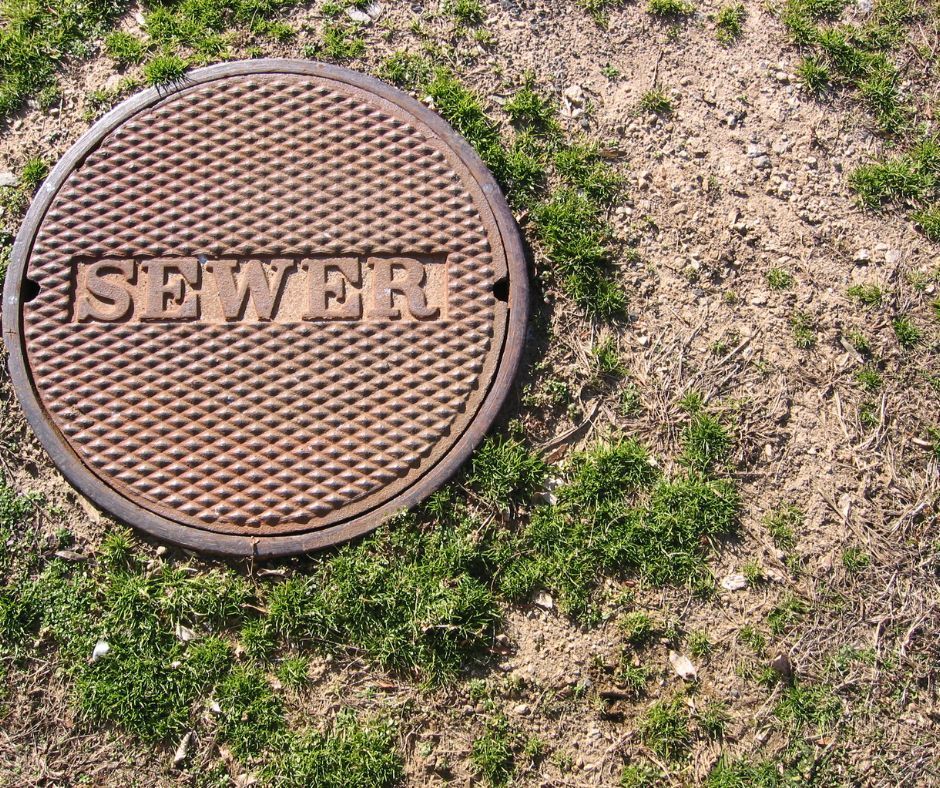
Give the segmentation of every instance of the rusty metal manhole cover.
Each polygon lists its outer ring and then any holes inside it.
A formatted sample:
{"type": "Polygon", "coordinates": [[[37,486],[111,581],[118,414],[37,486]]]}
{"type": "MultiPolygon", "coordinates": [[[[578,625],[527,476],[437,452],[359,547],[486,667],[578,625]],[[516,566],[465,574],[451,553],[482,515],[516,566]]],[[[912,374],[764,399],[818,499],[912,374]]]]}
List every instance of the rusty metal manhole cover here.
{"type": "Polygon", "coordinates": [[[29,421],[67,479],[103,509],[159,537],[191,548],[230,555],[283,555],[315,549],[370,531],[393,512],[425,497],[455,471],[491,424],[511,383],[522,347],[527,307],[526,271],[518,233],[494,180],[467,144],[436,115],[408,96],[374,79],[340,68],[300,61],[253,61],[205,68],[169,91],[145,90],[108,114],[68,152],[43,185],[17,239],[4,290],[3,327],[14,385],[29,421]]]}

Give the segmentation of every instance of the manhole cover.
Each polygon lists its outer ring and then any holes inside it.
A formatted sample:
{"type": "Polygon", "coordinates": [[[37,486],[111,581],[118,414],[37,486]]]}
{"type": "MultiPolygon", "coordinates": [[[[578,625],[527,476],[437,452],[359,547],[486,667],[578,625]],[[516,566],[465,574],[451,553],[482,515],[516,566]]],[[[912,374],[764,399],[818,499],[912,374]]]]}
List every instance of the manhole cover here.
{"type": "Polygon", "coordinates": [[[393,87],[344,69],[300,61],[252,61],[202,69],[171,91],[144,91],[106,116],[68,152],[43,185],[17,239],[4,290],[3,325],[14,385],[30,422],[63,474],[90,499],[128,523],[186,547],[223,554],[273,556],[316,549],[369,531],[395,511],[418,502],[454,473],[491,424],[515,373],[525,330],[528,285],[518,233],[494,180],[467,144],[435,114],[393,87]]]}

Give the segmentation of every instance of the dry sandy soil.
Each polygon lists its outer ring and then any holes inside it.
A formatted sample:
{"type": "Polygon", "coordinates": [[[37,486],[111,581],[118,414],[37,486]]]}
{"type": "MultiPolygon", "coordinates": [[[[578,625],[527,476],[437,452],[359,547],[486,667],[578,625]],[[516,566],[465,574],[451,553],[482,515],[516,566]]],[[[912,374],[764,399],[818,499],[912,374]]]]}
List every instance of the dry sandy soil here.
{"type": "MultiPolygon", "coordinates": [[[[940,326],[929,304],[937,297],[940,247],[924,239],[902,212],[872,213],[859,209],[846,175],[884,149],[865,114],[846,96],[813,101],[793,76],[799,56],[770,8],[749,0],[742,36],[729,47],[717,42],[710,0],[687,22],[672,26],[632,4],[611,10],[606,29],[571,2],[497,0],[484,3],[490,45],[460,39],[454,70],[494,108],[505,100],[526,71],[557,104],[576,85],[584,92],[584,111],[561,119],[569,133],[608,145],[628,188],[610,215],[618,236],[639,252],[623,259],[616,274],[630,296],[629,321],[603,325],[583,318],[549,287],[535,312],[553,328],[551,349],[535,341],[506,417],[521,418],[531,442],[554,461],[615,431],[638,436],[660,457],[676,457],[682,394],[695,389],[734,427],[734,473],[744,500],[740,537],[723,545],[711,564],[718,581],[755,561],[767,579],[702,601],[683,588],[658,589],[629,581],[639,608],[685,632],[706,632],[712,653],[694,658],[699,690],[687,701],[700,709],[711,699],[725,701],[730,718],[722,741],[695,738],[689,759],[678,767],[659,758],[636,735],[638,720],[655,700],[672,697],[684,685],[669,663],[670,641],[656,642],[631,657],[654,671],[645,696],[602,699],[624,644],[613,615],[595,628],[578,627],[558,612],[533,605],[507,609],[501,658],[476,676],[493,688],[491,699],[519,731],[544,739],[550,754],[535,766],[518,757],[515,785],[617,785],[625,763],[659,763],[668,785],[704,782],[721,753],[770,762],[795,746],[794,734],[773,714],[785,685],[764,686],[754,678],[780,653],[803,682],[824,684],[845,704],[837,725],[799,733],[803,779],[820,784],[925,785],[940,783],[937,680],[940,585],[938,581],[938,462],[926,429],[940,422],[938,387],[940,326]],[[858,415],[865,394],[854,377],[863,359],[845,338],[854,329],[869,334],[885,383],[875,398],[876,426],[858,415]],[[621,385],[593,387],[591,348],[612,335],[628,370],[621,385]],[[793,550],[781,552],[769,534],[764,518],[788,503],[805,513],[793,550]],[[525,397],[551,377],[568,384],[574,405],[561,412],[529,407],[525,397]],[[806,603],[806,612],[781,635],[768,633],[767,616],[790,594],[806,603]],[[863,310],[845,291],[858,282],[879,283],[889,296],[883,308],[863,310]],[[896,314],[908,314],[924,335],[915,350],[901,349],[890,326],[896,314]],[[637,111],[641,96],[659,85],[675,105],[671,117],[637,111]],[[808,314],[817,338],[812,349],[797,348],[790,323],[796,311],[808,314]],[[619,403],[625,386],[635,386],[642,408],[625,417],[619,403]],[[766,276],[775,267],[792,273],[792,287],[771,289],[766,276]],[[740,637],[748,625],[766,634],[768,644],[758,652],[740,637]],[[859,569],[842,558],[849,548],[869,557],[859,569]]],[[[1,784],[197,785],[199,764],[173,768],[173,746],[150,748],[116,731],[87,728],[77,719],[53,664],[35,662],[28,680],[12,690],[0,740],[1,784]]],[[[408,784],[473,783],[469,751],[492,707],[470,700],[466,682],[430,693],[353,659],[317,662],[315,682],[290,707],[296,719],[316,719],[342,703],[398,716],[408,784]]],[[[88,94],[120,80],[110,60],[103,57],[68,64],[60,108],[50,113],[32,109],[17,117],[0,137],[0,169],[18,170],[31,154],[55,160],[88,128],[88,94]]],[[[26,437],[15,458],[2,458],[16,489],[38,491],[64,510],[81,546],[94,551],[108,520],[77,499],[32,438],[26,437]]],[[[434,3],[385,2],[383,17],[365,28],[366,54],[347,65],[372,72],[392,50],[421,48],[411,20],[422,16],[430,37],[446,41],[454,34],[434,3]]],[[[292,43],[266,45],[265,54],[298,56],[318,34],[321,16],[306,6],[285,18],[304,32],[292,43]]],[[[936,61],[919,88],[932,91],[924,105],[938,107],[936,61]]],[[[200,742],[202,763],[219,760],[211,742],[200,742]]],[[[25,436],[15,403],[7,405],[7,416],[25,436]]],[[[936,49],[935,29],[922,28],[923,45],[936,49]]],[[[248,785],[251,777],[232,764],[232,778],[248,785]]],[[[533,270],[546,267],[536,247],[533,270]]]]}

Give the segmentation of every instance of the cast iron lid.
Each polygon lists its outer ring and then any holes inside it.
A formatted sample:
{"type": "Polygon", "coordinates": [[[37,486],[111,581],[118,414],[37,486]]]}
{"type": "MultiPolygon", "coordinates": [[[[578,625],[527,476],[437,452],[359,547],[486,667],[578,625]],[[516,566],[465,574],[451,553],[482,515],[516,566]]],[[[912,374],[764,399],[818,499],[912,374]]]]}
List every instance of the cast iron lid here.
{"type": "Polygon", "coordinates": [[[311,551],[363,533],[429,494],[457,470],[492,423],[516,371],[525,329],[528,284],[519,236],[497,184],[467,143],[434,113],[393,87],[346,69],[304,61],[260,60],[202,68],[171,89],[143,91],[105,116],[60,161],[38,193],[16,241],[3,295],[3,328],[14,386],[28,419],[58,467],[80,491],[118,518],[179,545],[216,554],[271,556],[311,551]]]}

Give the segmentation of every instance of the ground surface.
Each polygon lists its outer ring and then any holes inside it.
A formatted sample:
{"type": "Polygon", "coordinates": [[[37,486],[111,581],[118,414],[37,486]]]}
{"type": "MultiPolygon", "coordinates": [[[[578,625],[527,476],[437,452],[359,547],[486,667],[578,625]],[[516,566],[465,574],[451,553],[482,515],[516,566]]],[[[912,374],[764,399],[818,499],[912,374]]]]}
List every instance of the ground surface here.
{"type": "MultiPolygon", "coordinates": [[[[0,145],[7,230],[16,231],[28,190],[95,118],[141,81],[174,78],[186,64],[257,55],[317,57],[394,79],[454,121],[501,176],[531,248],[536,287],[529,351],[500,435],[437,503],[335,556],[263,567],[214,565],[129,535],[75,495],[37,446],[4,379],[0,431],[4,586],[0,607],[3,678],[0,783],[10,785],[489,784],[550,785],[930,785],[940,781],[937,631],[940,627],[940,355],[940,244],[929,220],[940,198],[940,152],[926,152],[940,107],[940,6],[795,2],[776,7],[750,2],[717,21],[718,5],[527,2],[383,3],[348,15],[343,4],[196,2],[114,7],[72,43],[58,41],[49,58],[66,53],[54,76],[23,89],[24,109],[10,99],[0,145]],[[891,28],[883,48],[849,36],[857,52],[884,52],[893,74],[888,98],[871,99],[885,64],[845,65],[847,52],[821,36],[799,37],[803,17],[822,27],[891,28]],[[866,209],[859,167],[907,155],[908,160],[866,209]],[[565,249],[566,217],[586,206],[575,223],[598,231],[601,252],[565,249]],[[395,52],[409,52],[448,77],[388,67],[395,52]],[[557,155],[575,144],[592,170],[590,177],[567,172],[557,155]],[[805,58],[817,56],[831,82],[814,96],[805,58]]],[[[29,3],[7,2],[3,48],[14,51],[13,31],[63,27],[29,3]]],[[[17,63],[3,65],[7,102],[17,63]]]]}

